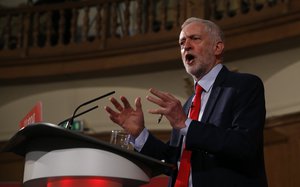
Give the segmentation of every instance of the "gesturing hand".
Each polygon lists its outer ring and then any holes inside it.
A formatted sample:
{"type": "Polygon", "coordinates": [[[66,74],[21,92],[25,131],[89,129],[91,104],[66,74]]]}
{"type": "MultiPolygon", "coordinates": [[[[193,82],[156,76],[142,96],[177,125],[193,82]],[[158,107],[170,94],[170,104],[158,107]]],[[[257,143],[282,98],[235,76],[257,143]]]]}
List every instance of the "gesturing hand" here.
{"type": "Polygon", "coordinates": [[[112,97],[110,100],[115,107],[118,111],[119,112],[115,111],[106,105],[105,109],[109,114],[110,119],[115,123],[122,127],[126,131],[134,137],[136,137],[141,133],[145,126],[144,125],[144,117],[142,109],[141,100],[139,97],[135,99],[135,105],[136,109],[133,109],[128,101],[126,97],[122,96],[121,99],[123,106],[114,98],[112,97]]]}
{"type": "Polygon", "coordinates": [[[184,112],[180,101],[170,93],[164,92],[152,88],[151,87],[150,92],[151,93],[157,97],[150,96],[146,96],[149,101],[154,103],[160,106],[160,108],[156,109],[149,110],[149,113],[156,114],[163,114],[169,121],[172,127],[176,129],[180,129],[185,127],[185,122],[187,118],[186,114],[184,112]]]}

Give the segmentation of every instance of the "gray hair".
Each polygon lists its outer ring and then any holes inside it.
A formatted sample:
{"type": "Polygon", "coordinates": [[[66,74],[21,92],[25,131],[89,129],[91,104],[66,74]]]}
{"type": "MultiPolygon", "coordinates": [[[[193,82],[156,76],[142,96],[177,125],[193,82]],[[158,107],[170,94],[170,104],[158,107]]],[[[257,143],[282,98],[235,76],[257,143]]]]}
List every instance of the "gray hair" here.
{"type": "Polygon", "coordinates": [[[205,25],[205,29],[207,33],[208,33],[212,36],[217,40],[222,40],[220,41],[224,42],[224,34],[220,27],[213,22],[208,20],[203,19],[194,17],[190,17],[182,24],[181,29],[182,29],[189,24],[194,23],[200,23],[205,25]]]}

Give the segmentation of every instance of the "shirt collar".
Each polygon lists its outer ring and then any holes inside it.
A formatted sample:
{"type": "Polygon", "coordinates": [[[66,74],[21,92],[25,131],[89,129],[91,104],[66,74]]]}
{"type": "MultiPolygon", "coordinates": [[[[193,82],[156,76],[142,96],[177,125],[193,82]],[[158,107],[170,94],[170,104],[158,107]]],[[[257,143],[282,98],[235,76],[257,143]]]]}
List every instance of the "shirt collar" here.
{"type": "MultiPolygon", "coordinates": [[[[214,82],[216,78],[223,66],[222,64],[218,64],[212,68],[211,71],[210,71],[198,81],[198,84],[202,87],[205,92],[207,92],[211,89],[214,82]]],[[[196,82],[193,83],[196,84],[196,82]]]]}

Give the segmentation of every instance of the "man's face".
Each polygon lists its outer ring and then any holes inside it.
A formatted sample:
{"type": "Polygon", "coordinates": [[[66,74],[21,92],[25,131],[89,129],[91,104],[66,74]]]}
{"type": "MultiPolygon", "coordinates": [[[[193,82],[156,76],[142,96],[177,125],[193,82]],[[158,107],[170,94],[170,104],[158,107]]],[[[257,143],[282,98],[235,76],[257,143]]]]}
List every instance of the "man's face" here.
{"type": "Polygon", "coordinates": [[[216,57],[216,43],[214,38],[205,31],[205,25],[201,23],[190,23],[183,28],[180,34],[179,38],[179,42],[181,50],[181,54],[183,63],[188,74],[190,74],[195,80],[199,80],[213,68],[217,62],[216,57]]]}

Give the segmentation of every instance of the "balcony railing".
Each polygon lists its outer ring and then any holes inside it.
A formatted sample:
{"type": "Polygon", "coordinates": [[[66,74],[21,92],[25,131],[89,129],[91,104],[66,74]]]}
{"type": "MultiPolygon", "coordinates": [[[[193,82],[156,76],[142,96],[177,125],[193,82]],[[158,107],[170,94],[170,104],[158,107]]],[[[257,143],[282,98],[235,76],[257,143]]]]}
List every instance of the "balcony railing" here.
{"type": "Polygon", "coordinates": [[[0,15],[1,36],[0,41],[0,47],[2,51],[9,50],[21,50],[19,54],[23,56],[30,56],[29,50],[33,48],[44,48],[56,46],[79,45],[83,43],[96,43],[99,45],[97,49],[106,49],[109,38],[115,38],[117,39],[129,37],[168,30],[170,30],[174,27],[178,27],[185,16],[184,9],[179,9],[187,3],[183,1],[173,1],[168,4],[161,2],[138,0],[107,0],[103,1],[95,0],[97,1],[71,2],[60,4],[29,6],[11,9],[2,9],[0,15]]]}
{"type": "MultiPolygon", "coordinates": [[[[296,21],[299,17],[300,4],[298,0],[182,0],[172,0],[168,1],[160,0],[155,1],[147,0],[88,0],[77,2],[68,2],[57,4],[50,4],[30,5],[13,8],[2,8],[0,12],[0,72],[4,72],[1,78],[5,79],[15,75],[7,72],[12,67],[20,67],[25,65],[42,64],[49,63],[54,61],[87,58],[121,55],[127,53],[135,53],[139,51],[147,51],[155,49],[159,46],[170,47],[176,46],[181,24],[187,17],[194,16],[210,19],[216,22],[224,29],[226,37],[235,41],[237,35],[259,29],[296,21]]],[[[228,50],[246,47],[256,41],[232,42],[226,46],[228,50]]],[[[60,72],[63,74],[68,72],[60,72]]]]}

